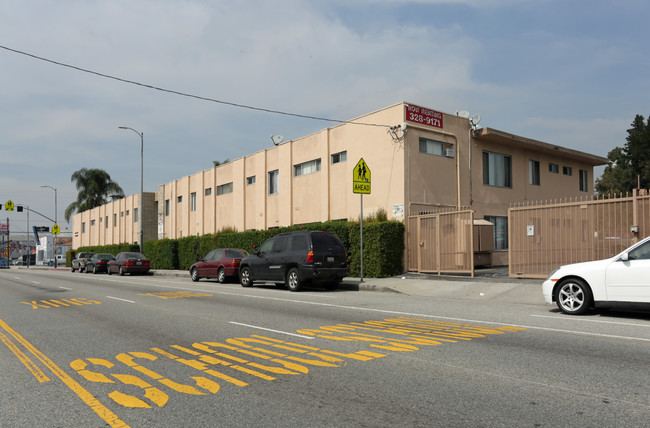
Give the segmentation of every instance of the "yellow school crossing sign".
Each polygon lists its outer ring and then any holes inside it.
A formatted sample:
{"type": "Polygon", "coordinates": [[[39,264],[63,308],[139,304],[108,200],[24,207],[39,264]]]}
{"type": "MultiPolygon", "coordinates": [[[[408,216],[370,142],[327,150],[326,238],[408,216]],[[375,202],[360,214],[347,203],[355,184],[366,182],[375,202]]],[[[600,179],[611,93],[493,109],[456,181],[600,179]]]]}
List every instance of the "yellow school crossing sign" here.
{"type": "Polygon", "coordinates": [[[368,166],[362,157],[358,162],[353,170],[353,193],[364,194],[371,194],[371,172],[368,166]]]}
{"type": "Polygon", "coordinates": [[[52,228],[52,233],[53,235],[57,235],[60,234],[60,228],[58,224],[54,224],[54,226],[52,228]]]}

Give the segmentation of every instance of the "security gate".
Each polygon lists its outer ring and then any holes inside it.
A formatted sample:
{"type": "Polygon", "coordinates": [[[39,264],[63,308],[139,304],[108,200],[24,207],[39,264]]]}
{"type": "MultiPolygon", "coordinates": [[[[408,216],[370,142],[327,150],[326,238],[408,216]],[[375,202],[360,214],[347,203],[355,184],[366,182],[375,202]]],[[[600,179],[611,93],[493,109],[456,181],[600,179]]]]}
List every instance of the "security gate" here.
{"type": "Polygon", "coordinates": [[[407,217],[407,262],[408,270],[426,273],[469,273],[474,277],[473,240],[473,223],[474,211],[470,210],[421,214],[407,217]]]}

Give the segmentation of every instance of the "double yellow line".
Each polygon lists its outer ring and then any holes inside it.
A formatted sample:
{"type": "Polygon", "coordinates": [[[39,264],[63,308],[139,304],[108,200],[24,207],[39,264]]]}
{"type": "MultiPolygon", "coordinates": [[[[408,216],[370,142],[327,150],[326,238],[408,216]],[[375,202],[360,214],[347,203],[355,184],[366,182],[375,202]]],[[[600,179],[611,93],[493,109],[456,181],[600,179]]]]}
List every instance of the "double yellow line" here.
{"type": "MultiPolygon", "coordinates": [[[[129,427],[126,423],[120,419],[80,384],[66,373],[52,361],[1,319],[0,320],[0,326],[11,336],[38,359],[57,377],[76,394],[86,404],[111,427],[129,427]]],[[[44,372],[6,335],[0,330],[0,339],[19,359],[36,378],[41,383],[51,381],[44,372]]]]}

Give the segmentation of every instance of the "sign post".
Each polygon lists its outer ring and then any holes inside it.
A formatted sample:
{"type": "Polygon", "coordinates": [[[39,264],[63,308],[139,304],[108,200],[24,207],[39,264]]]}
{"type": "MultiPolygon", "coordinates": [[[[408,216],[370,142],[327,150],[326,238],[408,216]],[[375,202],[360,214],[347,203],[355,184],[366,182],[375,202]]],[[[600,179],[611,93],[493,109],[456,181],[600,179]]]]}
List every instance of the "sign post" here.
{"type": "Polygon", "coordinates": [[[353,169],[353,193],[357,193],[360,194],[360,282],[363,282],[363,194],[371,194],[371,172],[368,166],[365,162],[363,158],[361,158],[353,169]]]}

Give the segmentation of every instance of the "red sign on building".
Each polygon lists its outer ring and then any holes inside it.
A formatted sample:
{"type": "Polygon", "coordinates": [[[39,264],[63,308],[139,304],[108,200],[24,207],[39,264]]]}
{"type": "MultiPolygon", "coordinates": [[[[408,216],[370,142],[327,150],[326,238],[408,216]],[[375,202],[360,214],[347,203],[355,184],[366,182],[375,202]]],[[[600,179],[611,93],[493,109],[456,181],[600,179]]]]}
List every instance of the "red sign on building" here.
{"type": "Polygon", "coordinates": [[[405,105],[406,120],[412,122],[418,123],[438,128],[443,128],[443,113],[439,112],[429,109],[410,104],[405,105]]]}

